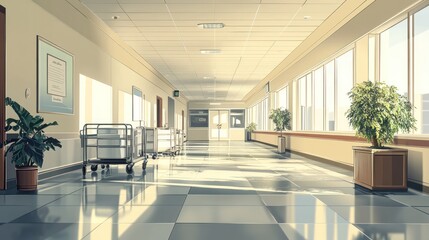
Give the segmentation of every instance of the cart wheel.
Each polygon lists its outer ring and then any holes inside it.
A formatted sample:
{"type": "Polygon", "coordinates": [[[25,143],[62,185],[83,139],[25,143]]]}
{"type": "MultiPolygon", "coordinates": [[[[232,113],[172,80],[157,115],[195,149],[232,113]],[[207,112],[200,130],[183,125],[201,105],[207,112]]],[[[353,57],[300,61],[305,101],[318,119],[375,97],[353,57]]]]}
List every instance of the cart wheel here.
{"type": "Polygon", "coordinates": [[[132,168],[134,167],[130,164],[127,164],[126,167],[126,173],[128,174],[132,174],[133,170],[132,168]]]}
{"type": "Polygon", "coordinates": [[[128,174],[130,175],[127,175],[127,181],[132,181],[134,177],[132,174],[128,174]]]}
{"type": "Polygon", "coordinates": [[[101,169],[104,169],[105,167],[105,165],[103,163],[101,166],[101,169]]]}
{"type": "Polygon", "coordinates": [[[83,166],[82,167],[82,172],[84,178],[86,175],[86,170],[87,170],[85,165],[83,166]]]}
{"type": "Polygon", "coordinates": [[[147,161],[148,160],[144,161],[142,165],[142,169],[145,170],[147,166],[147,161]]]}
{"type": "Polygon", "coordinates": [[[98,167],[98,165],[91,165],[91,170],[93,171],[97,171],[98,167]]]}
{"type": "Polygon", "coordinates": [[[108,163],[106,166],[107,169],[110,169],[110,165],[108,163]]]}
{"type": "Polygon", "coordinates": [[[152,155],[152,159],[155,159],[153,160],[157,159],[157,155],[152,155]]]}

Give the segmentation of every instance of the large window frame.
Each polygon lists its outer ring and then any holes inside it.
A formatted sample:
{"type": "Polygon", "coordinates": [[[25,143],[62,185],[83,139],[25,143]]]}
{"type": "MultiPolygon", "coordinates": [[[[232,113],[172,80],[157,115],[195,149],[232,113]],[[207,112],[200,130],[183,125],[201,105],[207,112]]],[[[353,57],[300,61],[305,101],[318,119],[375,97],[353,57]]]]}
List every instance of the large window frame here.
{"type": "Polygon", "coordinates": [[[355,71],[356,57],[354,43],[340,51],[331,58],[302,75],[294,81],[294,86],[296,85],[296,89],[294,88],[294,92],[296,99],[298,108],[296,109],[298,130],[303,131],[318,131],[347,132],[351,132],[353,129],[347,129],[343,127],[343,129],[338,129],[339,124],[339,120],[342,120],[342,126],[349,123],[344,122],[346,117],[340,117],[338,114],[345,111],[339,111],[339,104],[338,102],[339,94],[345,94],[345,92],[339,93],[338,82],[338,74],[339,68],[337,67],[339,59],[340,59],[347,54],[352,54],[352,63],[351,61],[352,73],[351,86],[354,86],[355,82],[355,71]],[[320,121],[320,119],[316,119],[315,96],[315,87],[316,71],[323,71],[323,78],[322,103],[322,114],[318,113],[321,115],[323,124],[319,123],[316,130],[316,121],[320,121]],[[327,84],[331,82],[331,86],[327,84]],[[328,77],[330,80],[328,83],[328,77]]]}

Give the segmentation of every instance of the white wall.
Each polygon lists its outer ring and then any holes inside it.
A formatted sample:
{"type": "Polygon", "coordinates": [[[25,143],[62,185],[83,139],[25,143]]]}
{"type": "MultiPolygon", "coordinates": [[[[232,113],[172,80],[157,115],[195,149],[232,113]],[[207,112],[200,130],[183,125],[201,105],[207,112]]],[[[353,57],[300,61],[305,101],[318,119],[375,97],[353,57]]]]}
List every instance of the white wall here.
{"type": "MultiPolygon", "coordinates": [[[[57,121],[60,125],[47,130],[48,135],[59,138],[64,144],[63,148],[55,152],[47,152],[45,160],[45,166],[40,170],[44,171],[52,168],[82,161],[79,138],[79,74],[83,75],[112,86],[113,94],[113,121],[116,122],[124,111],[119,103],[119,91],[131,94],[133,85],[141,89],[150,103],[151,107],[151,117],[156,119],[155,104],[157,95],[163,98],[163,107],[167,109],[167,100],[175,88],[130,48],[126,45],[109,29],[77,0],[68,0],[64,1],[54,0],[0,0],[0,4],[6,8],[7,37],[7,55],[6,59],[7,67],[7,82],[6,95],[18,102],[32,113],[36,113],[37,92],[36,59],[36,43],[37,35],[41,36],[71,53],[74,57],[73,87],[74,103],[74,115],[66,115],[47,113],[40,113],[48,121],[57,121]],[[32,94],[25,100],[24,93],[26,88],[30,89],[32,94]]],[[[187,112],[187,101],[185,97],[176,98],[176,113],[187,112]]],[[[12,110],[7,109],[7,117],[13,116],[12,110]]],[[[156,121],[152,121],[150,126],[154,126],[156,121]]]]}

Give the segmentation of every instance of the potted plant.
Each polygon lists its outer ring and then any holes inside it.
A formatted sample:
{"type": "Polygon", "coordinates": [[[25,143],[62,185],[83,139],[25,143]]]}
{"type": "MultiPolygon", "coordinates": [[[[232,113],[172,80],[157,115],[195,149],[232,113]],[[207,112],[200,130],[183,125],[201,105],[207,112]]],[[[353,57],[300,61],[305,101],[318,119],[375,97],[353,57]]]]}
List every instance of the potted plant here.
{"type": "Polygon", "coordinates": [[[256,125],[257,127],[256,123],[252,122],[246,127],[245,131],[246,129],[246,141],[251,141],[251,133],[256,130],[256,125]]]}
{"type": "Polygon", "coordinates": [[[399,94],[395,86],[390,86],[380,82],[372,82],[368,81],[356,85],[348,94],[351,101],[350,109],[347,111],[346,116],[350,124],[356,132],[356,135],[364,138],[373,145],[369,147],[353,147],[354,159],[354,175],[355,183],[361,186],[374,190],[407,190],[407,161],[408,149],[403,149],[386,147],[385,145],[394,142],[394,135],[400,131],[407,133],[414,129],[416,121],[412,114],[413,107],[406,97],[399,94]]]}
{"type": "Polygon", "coordinates": [[[7,132],[11,130],[15,132],[18,136],[7,140],[3,143],[7,148],[5,156],[9,153],[11,153],[11,162],[15,165],[17,186],[18,190],[27,191],[32,191],[37,189],[38,173],[38,167],[42,167],[44,158],[44,152],[51,149],[55,151],[55,147],[62,147],[60,141],[54,138],[46,136],[44,131],[48,126],[59,125],[56,121],[49,123],[44,123],[44,119],[40,116],[33,116],[24,108],[10,98],[8,96],[5,100],[5,105],[11,107],[15,112],[19,119],[10,118],[6,119],[5,131],[7,132]]]}
{"type": "Polygon", "coordinates": [[[275,125],[275,131],[280,131],[280,135],[278,138],[278,152],[281,153],[285,153],[286,143],[285,137],[282,136],[282,132],[287,129],[290,130],[291,128],[291,124],[290,126],[291,120],[291,113],[286,109],[279,108],[275,109],[272,109],[268,119],[272,119],[275,125]]]}

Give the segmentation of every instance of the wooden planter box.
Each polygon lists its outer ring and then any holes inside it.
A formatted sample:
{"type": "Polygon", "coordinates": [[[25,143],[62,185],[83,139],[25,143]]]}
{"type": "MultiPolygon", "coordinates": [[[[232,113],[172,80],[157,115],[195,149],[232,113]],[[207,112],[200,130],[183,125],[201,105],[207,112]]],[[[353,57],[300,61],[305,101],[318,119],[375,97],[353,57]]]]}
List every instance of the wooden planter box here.
{"type": "Polygon", "coordinates": [[[408,150],[396,148],[388,149],[374,149],[367,147],[353,147],[354,161],[354,179],[355,183],[363,187],[373,190],[400,190],[402,191],[407,190],[407,165],[408,150]]]}

